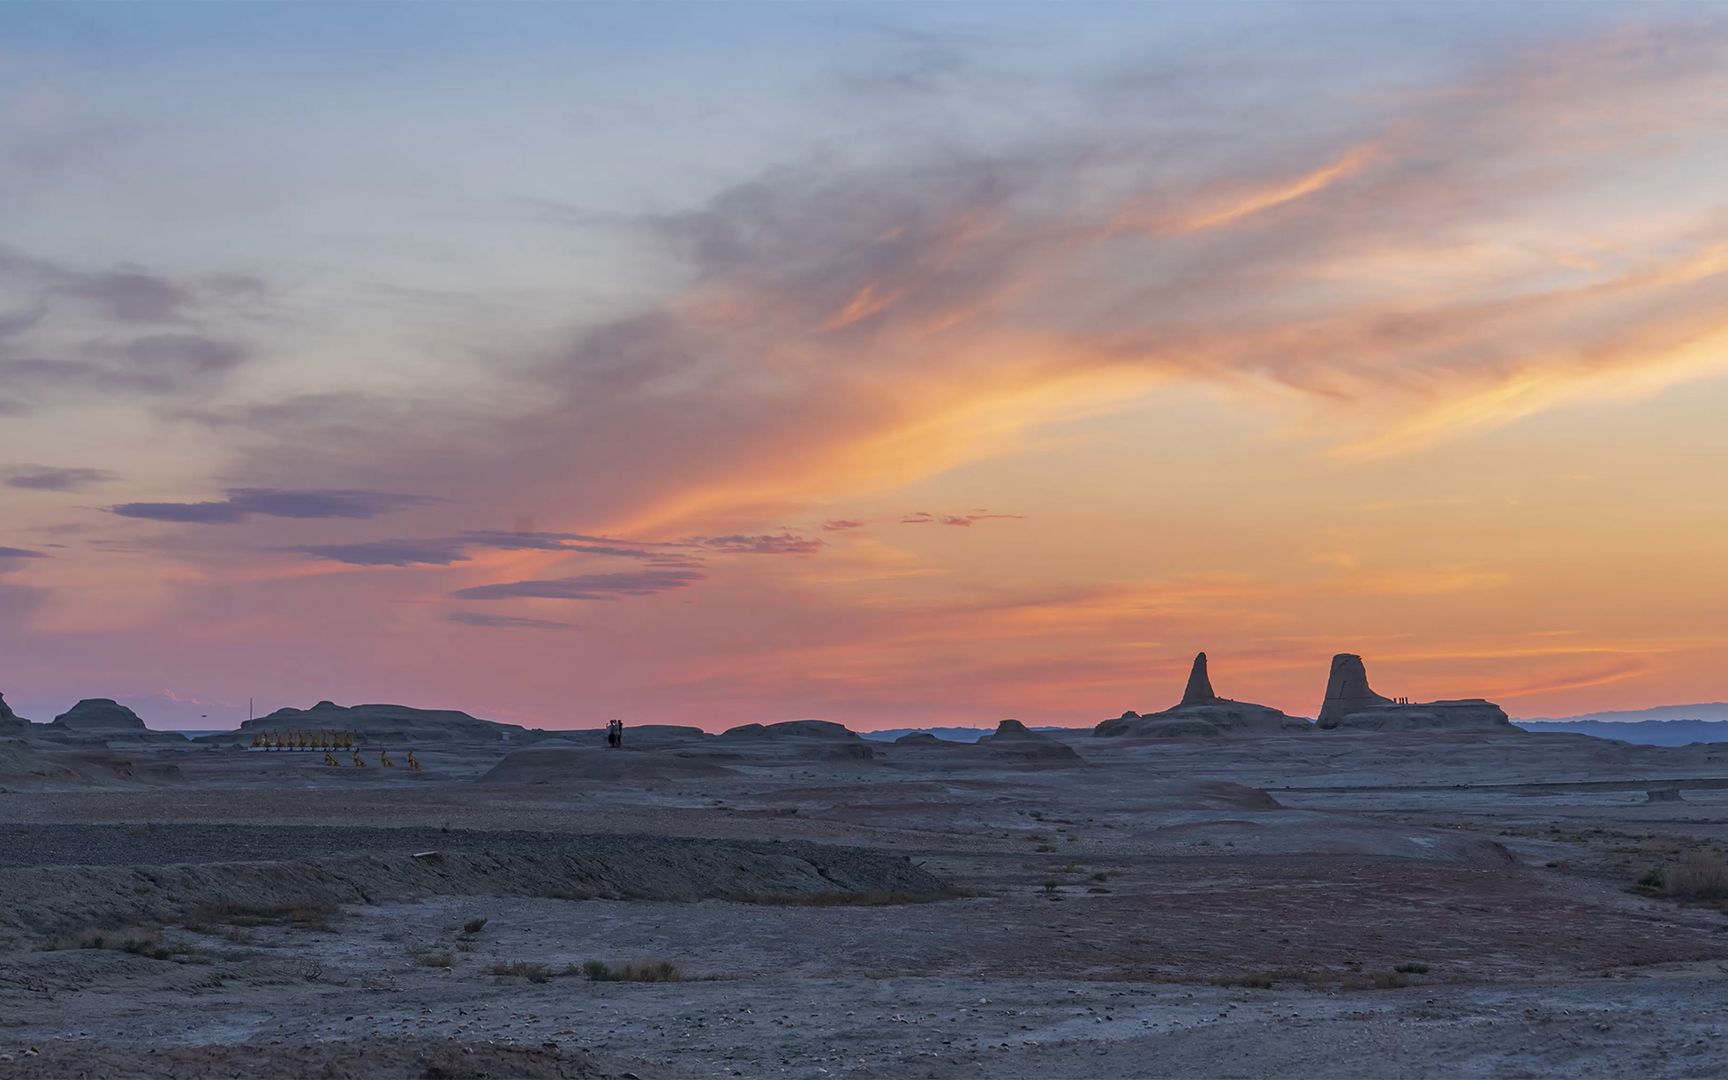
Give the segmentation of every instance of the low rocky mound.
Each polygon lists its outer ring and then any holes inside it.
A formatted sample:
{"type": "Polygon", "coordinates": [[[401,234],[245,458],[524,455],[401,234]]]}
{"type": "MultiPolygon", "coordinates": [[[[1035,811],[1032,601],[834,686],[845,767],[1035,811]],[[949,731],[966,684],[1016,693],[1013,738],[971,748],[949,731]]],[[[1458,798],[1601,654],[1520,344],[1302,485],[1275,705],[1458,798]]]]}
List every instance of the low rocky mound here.
{"type": "Polygon", "coordinates": [[[1007,719],[1000,722],[994,733],[979,738],[976,745],[987,748],[995,754],[1007,754],[1025,758],[1033,758],[1049,763],[1064,763],[1079,764],[1083,760],[1072,748],[1044,734],[1031,731],[1019,720],[1007,719]]]}
{"type": "Polygon", "coordinates": [[[126,830],[123,836],[103,827],[19,826],[12,830],[15,847],[0,854],[0,926],[45,933],[114,921],[182,920],[201,908],[240,905],[267,907],[315,903],[366,904],[449,895],[506,895],[584,899],[683,901],[713,899],[775,903],[822,898],[935,899],[949,894],[949,884],[899,856],[871,849],[798,842],[747,842],[654,836],[511,833],[368,828],[284,829],[273,835],[246,827],[164,826],[126,830]],[[256,861],[221,861],[233,850],[287,854],[307,850],[307,857],[256,861]],[[368,854],[315,854],[334,847],[368,854]]]}
{"type": "Polygon", "coordinates": [[[418,742],[495,742],[534,739],[541,734],[519,726],[483,720],[461,711],[424,709],[392,704],[363,704],[345,708],[324,700],[307,709],[284,708],[242,724],[238,732],[206,737],[203,741],[248,743],[255,732],[301,730],[356,730],[364,739],[418,742]]]}
{"type": "Polygon", "coordinates": [[[1390,732],[1405,731],[1487,731],[1504,732],[1523,731],[1511,724],[1507,714],[1497,705],[1483,699],[1467,699],[1414,703],[1388,698],[1374,692],[1369,685],[1362,658],[1354,654],[1339,654],[1334,656],[1326,694],[1318,720],[1318,727],[1327,730],[1343,729],[1390,732]]]}
{"type": "Polygon", "coordinates": [[[897,746],[920,747],[962,747],[970,744],[941,739],[934,735],[926,732],[912,732],[893,739],[893,744],[897,746]]]}
{"type": "Polygon", "coordinates": [[[1094,736],[1154,738],[1205,738],[1226,736],[1275,734],[1308,730],[1307,720],[1290,716],[1272,707],[1218,697],[1210,684],[1207,656],[1202,652],[1195,657],[1182,700],[1169,709],[1144,715],[1131,711],[1097,725],[1093,731],[1094,736]]]}
{"type": "Polygon", "coordinates": [[[149,734],[149,729],[135,712],[111,699],[83,699],[65,713],[58,715],[48,727],[74,733],[102,735],[125,734],[149,734]]]}
{"type": "Polygon", "coordinates": [[[856,733],[840,724],[821,720],[800,720],[783,722],[766,725],[756,723],[741,725],[724,731],[719,737],[723,739],[787,738],[819,739],[833,741],[852,741],[860,738],[856,733]]]}
{"type": "Polygon", "coordinates": [[[40,786],[43,781],[62,781],[79,779],[76,773],[56,759],[60,756],[43,754],[34,744],[18,739],[0,739],[0,789],[40,786]]]}
{"type": "Polygon", "coordinates": [[[57,744],[15,739],[0,739],[0,790],[27,790],[50,788],[141,784],[175,784],[185,782],[178,765],[165,762],[140,761],[101,749],[85,750],[54,748],[57,744]]]}
{"type": "Polygon", "coordinates": [[[576,780],[620,780],[633,781],[734,775],[734,770],[712,762],[678,756],[674,754],[631,748],[628,744],[623,748],[534,748],[511,752],[478,780],[486,784],[553,784],[576,780]]]}

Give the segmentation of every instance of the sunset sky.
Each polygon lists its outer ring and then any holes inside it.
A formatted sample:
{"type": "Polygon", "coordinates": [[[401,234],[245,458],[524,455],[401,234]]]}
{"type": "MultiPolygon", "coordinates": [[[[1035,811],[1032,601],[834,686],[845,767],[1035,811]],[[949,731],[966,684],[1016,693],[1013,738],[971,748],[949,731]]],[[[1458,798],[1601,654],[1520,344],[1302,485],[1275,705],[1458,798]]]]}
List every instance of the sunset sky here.
{"type": "Polygon", "coordinates": [[[1219,693],[1313,716],[1334,651],[1361,652],[1379,691],[1415,698],[1487,696],[1522,717],[1728,698],[1728,7],[1338,5],[0,5],[0,690],[20,713],[45,721],[83,696],[117,697],[159,727],[219,727],[283,705],[396,701],[545,727],[829,719],[857,726],[1078,724],[1175,703],[1192,653],[1206,649],[1219,693]]]}

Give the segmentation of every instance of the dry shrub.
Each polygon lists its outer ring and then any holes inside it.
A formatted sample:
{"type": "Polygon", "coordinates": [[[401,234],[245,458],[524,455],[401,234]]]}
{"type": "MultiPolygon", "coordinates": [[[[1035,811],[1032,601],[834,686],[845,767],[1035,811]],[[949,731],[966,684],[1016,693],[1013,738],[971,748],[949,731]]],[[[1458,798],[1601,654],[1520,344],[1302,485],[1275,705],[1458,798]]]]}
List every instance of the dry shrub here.
{"type": "Polygon", "coordinates": [[[224,926],[248,927],[270,925],[288,925],[301,928],[328,931],[333,929],[332,920],[340,912],[339,904],[323,901],[311,901],[277,904],[252,904],[236,901],[225,901],[199,906],[185,921],[186,928],[201,932],[213,932],[211,927],[224,926]]]}
{"type": "Polygon", "coordinates": [[[40,947],[45,951],[74,950],[116,950],[160,960],[172,959],[176,955],[190,953],[191,948],[165,943],[156,933],[135,929],[110,929],[88,928],[76,932],[47,939],[40,947]]]}
{"type": "Polygon", "coordinates": [[[1255,973],[1224,976],[1217,977],[1211,980],[1213,985],[1230,988],[1240,988],[1271,989],[1274,984],[1274,977],[1269,973],[1255,973]]]}
{"type": "Polygon", "coordinates": [[[1690,854],[1682,863],[1667,869],[1661,885],[1668,896],[1684,900],[1711,901],[1728,900],[1728,863],[1719,852],[1701,851],[1690,854]]]}
{"type": "Polygon", "coordinates": [[[454,965],[455,957],[451,952],[418,952],[413,955],[417,962],[423,966],[435,968],[448,969],[454,965]]]}
{"type": "MultiPolygon", "coordinates": [[[[617,981],[653,983],[682,981],[683,977],[676,965],[665,961],[644,961],[612,965],[596,960],[590,960],[581,965],[580,972],[593,981],[617,981]]],[[[574,974],[578,970],[572,967],[570,973],[574,974]]]]}
{"type": "Polygon", "coordinates": [[[491,967],[491,973],[498,978],[518,977],[537,984],[545,983],[551,980],[554,974],[550,968],[543,963],[522,961],[498,961],[491,967]]]}
{"type": "Polygon", "coordinates": [[[465,922],[462,931],[463,934],[472,936],[481,932],[490,920],[486,917],[476,917],[465,922]]]}

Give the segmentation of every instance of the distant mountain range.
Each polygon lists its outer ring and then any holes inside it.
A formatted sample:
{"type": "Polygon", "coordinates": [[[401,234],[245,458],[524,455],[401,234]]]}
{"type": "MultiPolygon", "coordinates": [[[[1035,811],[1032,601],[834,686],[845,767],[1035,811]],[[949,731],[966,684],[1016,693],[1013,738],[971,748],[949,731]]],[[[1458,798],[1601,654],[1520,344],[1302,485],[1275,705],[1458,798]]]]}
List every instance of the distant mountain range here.
{"type": "Polygon", "coordinates": [[[1516,720],[1515,723],[1558,723],[1601,722],[1618,723],[1652,721],[1691,721],[1728,722],[1728,701],[1695,704],[1660,706],[1636,710],[1604,711],[1561,717],[1541,717],[1516,720]]]}
{"type": "Polygon", "coordinates": [[[1728,742],[1728,703],[1715,702],[1686,705],[1662,706],[1639,710],[1606,711],[1563,718],[1544,718],[1513,721],[1517,726],[1536,732],[1561,732],[1576,733],[1640,744],[1674,746],[1703,742],[1728,742]]]}

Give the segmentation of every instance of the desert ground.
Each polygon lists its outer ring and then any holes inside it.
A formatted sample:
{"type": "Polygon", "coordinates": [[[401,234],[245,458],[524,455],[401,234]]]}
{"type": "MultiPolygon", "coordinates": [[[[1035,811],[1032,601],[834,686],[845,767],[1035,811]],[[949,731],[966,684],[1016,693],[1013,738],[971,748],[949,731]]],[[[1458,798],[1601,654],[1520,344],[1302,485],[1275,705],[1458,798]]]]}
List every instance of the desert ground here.
{"type": "Polygon", "coordinates": [[[378,740],[361,768],[311,752],[156,739],[31,749],[17,741],[0,790],[0,1072],[4,1077],[956,1077],[1719,1076],[1728,1074],[1728,917],[1710,879],[1728,837],[1728,746],[1638,747],[1585,736],[1492,732],[1305,732],[1234,738],[1103,738],[1082,730],[975,745],[872,741],[816,724],[714,736],[672,728],[630,729],[616,751],[594,730],[527,742],[378,740]]]}

